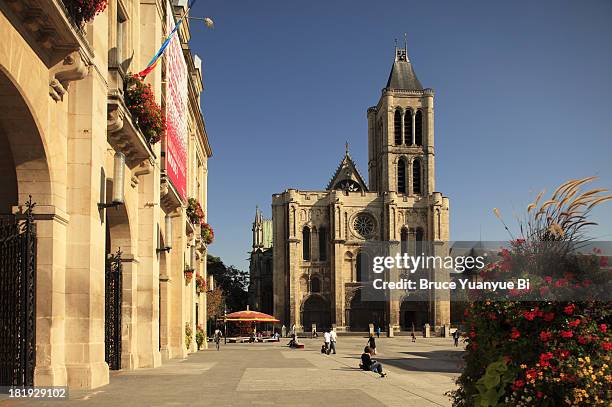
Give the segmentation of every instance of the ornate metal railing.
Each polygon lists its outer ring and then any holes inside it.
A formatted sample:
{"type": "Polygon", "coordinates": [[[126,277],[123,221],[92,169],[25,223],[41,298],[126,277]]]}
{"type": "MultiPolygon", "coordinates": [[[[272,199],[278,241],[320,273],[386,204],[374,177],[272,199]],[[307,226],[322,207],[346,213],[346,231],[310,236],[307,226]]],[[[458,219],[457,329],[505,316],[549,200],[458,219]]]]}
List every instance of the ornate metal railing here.
{"type": "Polygon", "coordinates": [[[105,359],[111,370],[117,370],[121,369],[121,317],[122,295],[122,267],[121,256],[122,252],[119,250],[114,254],[109,254],[107,257],[105,271],[105,359]]]}

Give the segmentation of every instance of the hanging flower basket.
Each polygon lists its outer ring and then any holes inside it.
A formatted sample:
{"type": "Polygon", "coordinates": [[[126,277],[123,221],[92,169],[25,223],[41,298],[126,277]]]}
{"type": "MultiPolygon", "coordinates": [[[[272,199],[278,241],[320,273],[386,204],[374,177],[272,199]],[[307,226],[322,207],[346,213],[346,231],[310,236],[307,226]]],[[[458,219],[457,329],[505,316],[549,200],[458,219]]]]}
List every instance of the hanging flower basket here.
{"type": "Polygon", "coordinates": [[[204,224],[204,213],[202,208],[199,202],[194,198],[189,198],[188,205],[186,210],[186,214],[191,224],[195,225],[200,224],[204,224]]]}
{"type": "Polygon", "coordinates": [[[127,107],[134,121],[145,137],[150,144],[155,144],[165,135],[166,129],[166,119],[161,107],[157,104],[150,84],[145,84],[139,76],[135,75],[128,75],[126,82],[124,96],[127,107]]]}
{"type": "Polygon", "coordinates": [[[203,223],[201,226],[201,237],[203,242],[208,245],[212,244],[214,240],[214,231],[212,227],[207,223],[203,223]]]}
{"type": "Polygon", "coordinates": [[[193,278],[194,270],[193,268],[186,268],[184,271],[185,278],[186,282],[186,284],[189,284],[193,278]]]}
{"type": "Polygon", "coordinates": [[[96,15],[104,11],[108,4],[108,0],[63,0],[64,5],[73,21],[79,28],[83,26],[84,23],[92,21],[96,15]]]}
{"type": "Polygon", "coordinates": [[[203,276],[199,275],[197,275],[196,278],[196,291],[199,295],[200,294],[206,291],[206,281],[203,276]]]}

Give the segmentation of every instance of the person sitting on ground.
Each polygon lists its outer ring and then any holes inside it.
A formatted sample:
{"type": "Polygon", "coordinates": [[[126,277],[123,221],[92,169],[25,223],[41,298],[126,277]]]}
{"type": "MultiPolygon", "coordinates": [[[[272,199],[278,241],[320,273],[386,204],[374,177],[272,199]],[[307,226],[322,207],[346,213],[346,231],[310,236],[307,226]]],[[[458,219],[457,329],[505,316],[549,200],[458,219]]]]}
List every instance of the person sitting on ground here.
{"type": "Polygon", "coordinates": [[[296,348],[298,344],[297,337],[297,335],[295,334],[293,334],[289,343],[288,344],[289,347],[292,348],[296,348]]]}
{"type": "Polygon", "coordinates": [[[360,368],[364,370],[378,373],[381,377],[385,377],[387,373],[383,373],[383,368],[381,363],[376,361],[371,358],[371,349],[367,346],[366,346],[362,355],[361,356],[361,361],[360,368]]]}

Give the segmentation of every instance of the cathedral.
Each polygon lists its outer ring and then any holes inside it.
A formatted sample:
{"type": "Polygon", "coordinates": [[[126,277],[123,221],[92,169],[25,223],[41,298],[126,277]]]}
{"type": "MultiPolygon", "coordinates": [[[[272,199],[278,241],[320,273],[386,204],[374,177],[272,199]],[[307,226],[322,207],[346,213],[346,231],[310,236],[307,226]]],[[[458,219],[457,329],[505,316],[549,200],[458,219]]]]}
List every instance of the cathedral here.
{"type": "MultiPolygon", "coordinates": [[[[368,183],[349,154],[348,144],[345,154],[325,190],[311,191],[292,189],[272,196],[272,220],[264,220],[258,210],[253,227],[253,250],[251,254],[251,276],[250,299],[252,306],[270,312],[288,327],[295,326],[297,331],[333,327],[340,331],[367,331],[371,324],[391,332],[419,329],[428,324],[436,330],[450,322],[450,303],[447,296],[432,292],[416,301],[409,294],[390,297],[386,300],[368,301],[364,298],[364,288],[371,284],[371,277],[361,269],[372,261],[366,246],[372,242],[383,242],[390,247],[390,254],[409,251],[442,256],[448,255],[449,225],[449,199],[435,190],[434,91],[421,85],[415,73],[406,48],[396,48],[390,75],[377,104],[367,109],[368,137],[368,183]]],[[[442,270],[429,270],[430,279],[448,281],[449,273],[442,270]]]]}

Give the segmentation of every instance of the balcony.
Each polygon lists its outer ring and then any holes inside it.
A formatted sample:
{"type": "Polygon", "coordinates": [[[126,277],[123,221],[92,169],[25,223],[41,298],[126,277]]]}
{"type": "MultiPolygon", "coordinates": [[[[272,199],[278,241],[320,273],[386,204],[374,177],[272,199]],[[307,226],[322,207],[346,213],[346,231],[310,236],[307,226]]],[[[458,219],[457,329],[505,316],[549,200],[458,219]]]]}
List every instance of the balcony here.
{"type": "Polygon", "coordinates": [[[126,157],[126,164],[132,169],[145,160],[157,158],[149,143],[138,128],[124,102],[123,95],[123,81],[124,75],[119,68],[109,68],[109,85],[107,121],[107,137],[108,141],[113,147],[117,151],[123,152],[126,157]]]}
{"type": "Polygon", "coordinates": [[[33,49],[50,69],[75,51],[80,51],[88,62],[93,56],[93,52],[82,31],[70,18],[61,0],[5,0],[0,3],[0,7],[8,16],[16,28],[23,36],[33,49]]]}

